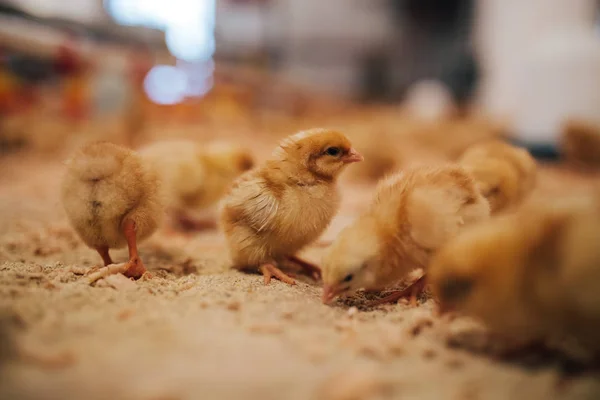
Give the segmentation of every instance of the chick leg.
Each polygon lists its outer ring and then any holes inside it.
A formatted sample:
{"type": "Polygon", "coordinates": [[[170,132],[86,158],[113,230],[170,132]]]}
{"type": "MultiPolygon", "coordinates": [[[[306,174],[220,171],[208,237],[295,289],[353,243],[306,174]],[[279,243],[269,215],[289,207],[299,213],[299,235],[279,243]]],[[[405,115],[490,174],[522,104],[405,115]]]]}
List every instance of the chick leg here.
{"type": "Polygon", "coordinates": [[[146,269],[138,255],[136,235],[136,225],[134,221],[130,219],[126,219],[123,224],[123,232],[127,242],[129,253],[129,258],[127,270],[124,273],[125,276],[136,279],[140,278],[146,271],[146,269]]]}
{"type": "Polygon", "coordinates": [[[305,261],[295,256],[288,256],[287,259],[291,262],[299,266],[305,271],[312,277],[316,280],[319,280],[321,277],[321,269],[315,265],[305,261]]]}
{"type": "Polygon", "coordinates": [[[101,256],[105,266],[112,264],[113,264],[113,262],[110,256],[109,252],[109,248],[106,246],[100,246],[102,247],[97,247],[96,250],[100,255],[101,256]]]}
{"type": "Polygon", "coordinates": [[[291,285],[295,285],[295,280],[291,278],[278,268],[274,264],[267,263],[260,266],[259,269],[264,277],[264,281],[265,285],[269,284],[272,278],[274,277],[283,282],[291,285]]]}
{"type": "Polygon", "coordinates": [[[370,305],[373,306],[388,303],[396,303],[399,299],[409,297],[410,299],[410,303],[413,307],[417,305],[417,298],[420,293],[425,289],[426,283],[425,275],[424,275],[411,284],[405,289],[393,292],[389,295],[381,299],[371,302],[370,305]]]}

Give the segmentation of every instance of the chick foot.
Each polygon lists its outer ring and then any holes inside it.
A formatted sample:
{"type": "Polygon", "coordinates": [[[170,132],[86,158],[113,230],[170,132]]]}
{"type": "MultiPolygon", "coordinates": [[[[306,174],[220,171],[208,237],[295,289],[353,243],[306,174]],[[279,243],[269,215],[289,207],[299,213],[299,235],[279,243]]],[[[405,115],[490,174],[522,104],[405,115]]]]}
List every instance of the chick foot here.
{"type": "Polygon", "coordinates": [[[295,256],[288,256],[287,259],[290,262],[302,268],[310,276],[314,279],[318,281],[321,277],[321,269],[317,266],[301,259],[295,256]]]}
{"type": "Polygon", "coordinates": [[[147,271],[138,254],[136,234],[136,225],[134,221],[130,219],[126,219],[123,224],[123,232],[127,241],[129,252],[129,260],[126,264],[128,268],[122,273],[127,277],[137,279],[139,278],[147,271]]]}
{"type": "Polygon", "coordinates": [[[264,277],[264,281],[265,285],[268,285],[273,277],[285,283],[292,285],[296,284],[295,280],[290,277],[274,265],[268,263],[260,266],[259,269],[264,277]]]}
{"type": "Polygon", "coordinates": [[[417,297],[424,291],[426,284],[426,279],[425,275],[424,275],[411,284],[405,289],[393,292],[389,295],[383,298],[373,301],[368,305],[373,306],[389,303],[396,303],[399,299],[409,297],[411,306],[417,306],[417,297]]]}

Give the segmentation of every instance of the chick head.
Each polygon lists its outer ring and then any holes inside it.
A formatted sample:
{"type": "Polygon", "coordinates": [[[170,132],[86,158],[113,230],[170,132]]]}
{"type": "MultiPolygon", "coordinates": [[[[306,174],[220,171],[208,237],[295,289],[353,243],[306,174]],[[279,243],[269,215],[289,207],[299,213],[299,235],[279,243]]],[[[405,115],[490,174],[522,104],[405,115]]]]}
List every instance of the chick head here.
{"type": "Polygon", "coordinates": [[[510,164],[504,160],[494,159],[485,159],[469,165],[464,166],[474,178],[481,194],[489,201],[492,212],[503,209],[511,205],[511,203],[517,200],[519,196],[519,178],[518,171],[510,164]]]}
{"type": "Polygon", "coordinates": [[[352,147],[351,143],[347,137],[341,133],[333,130],[321,128],[317,128],[309,130],[302,131],[283,140],[273,155],[278,159],[288,161],[297,165],[301,165],[313,174],[326,179],[335,179],[347,164],[362,161],[363,157],[352,147]]]}
{"type": "Polygon", "coordinates": [[[519,294],[524,280],[520,247],[520,237],[512,232],[509,222],[496,219],[495,221],[488,221],[465,231],[437,252],[429,267],[428,275],[433,291],[439,302],[440,312],[457,311],[480,319],[489,323],[492,316],[495,321],[513,321],[512,314],[520,309],[519,294]]]}
{"type": "Polygon", "coordinates": [[[251,153],[246,149],[240,146],[231,143],[219,142],[209,144],[202,154],[205,158],[206,162],[224,175],[235,177],[248,170],[252,169],[255,165],[255,161],[251,153]]]}
{"type": "Polygon", "coordinates": [[[371,288],[376,280],[376,269],[380,259],[379,255],[381,246],[377,236],[376,221],[370,217],[364,216],[343,230],[336,239],[323,259],[322,268],[322,275],[324,284],[323,297],[323,303],[328,304],[337,296],[351,294],[362,288],[371,288]]]}

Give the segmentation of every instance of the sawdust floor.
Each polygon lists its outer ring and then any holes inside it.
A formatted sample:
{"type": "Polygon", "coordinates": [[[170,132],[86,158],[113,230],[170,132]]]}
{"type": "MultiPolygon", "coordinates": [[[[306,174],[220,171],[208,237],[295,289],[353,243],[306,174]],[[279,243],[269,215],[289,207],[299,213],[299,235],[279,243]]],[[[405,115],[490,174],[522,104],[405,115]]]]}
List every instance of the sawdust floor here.
{"type": "MultiPolygon", "coordinates": [[[[457,322],[447,323],[434,317],[434,302],[428,299],[415,308],[402,304],[371,309],[363,307],[364,299],[342,302],[330,308],[320,303],[320,287],[309,279],[300,278],[296,287],[276,281],[265,287],[260,276],[229,271],[222,240],[217,231],[190,236],[160,232],[141,246],[141,254],[153,277],[128,285],[89,286],[82,273],[100,262],[97,254],[83,245],[68,226],[58,200],[58,184],[62,170],[60,162],[30,162],[27,157],[16,156],[0,162],[0,264],[1,354],[0,399],[141,399],[148,400],[193,399],[339,399],[394,398],[411,399],[595,399],[600,385],[593,375],[585,374],[565,383],[555,362],[533,368],[519,363],[498,363],[490,357],[447,346],[447,336],[457,322]]],[[[330,238],[364,206],[371,192],[362,187],[344,187],[344,208],[326,235],[330,238]]],[[[548,193],[577,190],[596,178],[576,179],[569,173],[545,170],[541,184],[548,193]]],[[[318,262],[322,249],[308,249],[303,256],[318,262]]],[[[112,254],[116,260],[125,260],[126,249],[112,254]]]]}

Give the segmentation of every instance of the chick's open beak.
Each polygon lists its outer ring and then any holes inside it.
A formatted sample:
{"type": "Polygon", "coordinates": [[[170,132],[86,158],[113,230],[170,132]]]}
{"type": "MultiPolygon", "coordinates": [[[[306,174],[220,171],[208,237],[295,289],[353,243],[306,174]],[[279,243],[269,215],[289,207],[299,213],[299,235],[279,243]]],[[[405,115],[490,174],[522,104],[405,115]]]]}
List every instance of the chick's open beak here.
{"type": "Polygon", "coordinates": [[[359,162],[364,160],[364,157],[353,148],[351,148],[347,154],[342,157],[343,162],[346,163],[350,163],[359,162]]]}
{"type": "Polygon", "coordinates": [[[323,304],[327,304],[331,303],[332,300],[340,294],[340,290],[334,286],[332,285],[324,285],[322,299],[323,304]]]}

